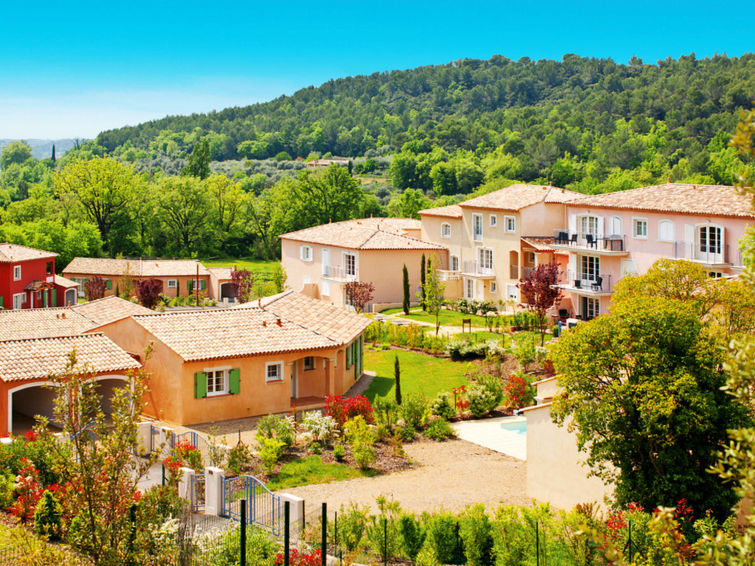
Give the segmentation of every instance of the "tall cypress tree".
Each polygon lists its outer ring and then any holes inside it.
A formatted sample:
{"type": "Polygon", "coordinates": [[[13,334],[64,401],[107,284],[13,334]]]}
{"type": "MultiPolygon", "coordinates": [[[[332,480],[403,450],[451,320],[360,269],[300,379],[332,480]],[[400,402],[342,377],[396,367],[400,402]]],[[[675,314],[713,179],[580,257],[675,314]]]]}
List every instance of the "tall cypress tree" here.
{"type": "Polygon", "coordinates": [[[402,401],[402,396],[400,382],[400,364],[399,359],[397,353],[395,356],[394,367],[395,389],[395,400],[397,405],[401,405],[402,401]]]}
{"type": "Polygon", "coordinates": [[[56,161],[56,156],[55,145],[53,144],[52,146],[51,161],[54,166],[56,161]]]}
{"type": "Polygon", "coordinates": [[[424,291],[426,279],[426,259],[423,253],[421,257],[420,282],[420,305],[423,312],[425,309],[425,302],[424,297],[425,293],[424,291]]]}
{"type": "Polygon", "coordinates": [[[410,311],[410,288],[409,281],[408,270],[405,264],[403,266],[403,307],[404,313],[408,315],[410,311]]]}

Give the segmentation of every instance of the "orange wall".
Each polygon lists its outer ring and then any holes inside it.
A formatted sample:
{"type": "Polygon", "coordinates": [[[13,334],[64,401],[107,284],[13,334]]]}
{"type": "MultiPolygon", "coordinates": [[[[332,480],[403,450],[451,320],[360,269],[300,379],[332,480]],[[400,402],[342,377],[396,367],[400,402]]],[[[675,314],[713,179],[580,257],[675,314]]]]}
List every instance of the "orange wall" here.
{"type": "MultiPolygon", "coordinates": [[[[163,282],[163,294],[168,297],[185,296],[189,296],[187,284],[189,280],[195,280],[197,276],[175,276],[171,277],[153,277],[163,282]],[[174,288],[168,288],[168,280],[178,280],[178,289],[174,288]]],[[[101,275],[103,279],[112,281],[112,289],[106,289],[105,296],[109,296],[114,295],[117,286],[122,293],[124,287],[123,278],[119,276],[101,275]]],[[[63,276],[70,279],[90,279],[96,276],[89,274],[80,274],[69,272],[65,272],[63,276]]],[[[206,282],[206,288],[202,293],[209,296],[211,289],[210,279],[209,275],[200,275],[198,280],[206,282]]],[[[132,277],[134,287],[137,281],[151,278],[145,277],[132,277]]]]}

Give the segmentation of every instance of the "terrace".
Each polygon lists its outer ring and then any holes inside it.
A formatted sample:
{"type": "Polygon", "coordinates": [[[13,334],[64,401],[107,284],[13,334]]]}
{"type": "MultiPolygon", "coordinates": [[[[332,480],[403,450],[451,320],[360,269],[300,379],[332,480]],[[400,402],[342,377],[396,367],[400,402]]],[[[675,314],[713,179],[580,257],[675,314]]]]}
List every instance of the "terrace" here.
{"type": "Polygon", "coordinates": [[[598,274],[590,273],[581,273],[568,270],[561,273],[559,277],[559,283],[555,286],[561,289],[575,294],[595,297],[611,295],[613,291],[612,287],[613,283],[611,274],[602,273],[598,274]]]}
{"type": "Polygon", "coordinates": [[[546,243],[554,249],[562,251],[576,251],[587,252],[598,255],[617,256],[625,256],[629,254],[626,248],[626,236],[622,235],[611,235],[600,237],[596,235],[588,233],[571,233],[565,230],[559,229],[554,231],[554,236],[525,236],[525,238],[537,239],[546,243]]]}

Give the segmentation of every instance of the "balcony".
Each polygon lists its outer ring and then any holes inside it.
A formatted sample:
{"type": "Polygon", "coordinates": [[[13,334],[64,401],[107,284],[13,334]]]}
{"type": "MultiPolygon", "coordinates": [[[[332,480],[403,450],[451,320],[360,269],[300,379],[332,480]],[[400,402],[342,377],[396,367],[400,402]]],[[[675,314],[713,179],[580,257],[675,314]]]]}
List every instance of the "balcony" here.
{"type": "Polygon", "coordinates": [[[612,278],[611,274],[602,274],[597,275],[593,274],[576,273],[571,271],[567,271],[560,274],[558,287],[565,291],[580,295],[589,296],[607,296],[612,294],[612,278]]]}
{"type": "MultiPolygon", "coordinates": [[[[719,246],[719,252],[707,251],[701,251],[699,245],[691,242],[673,242],[674,259],[683,259],[700,264],[709,268],[723,268],[732,266],[729,255],[729,244],[719,246]]],[[[739,265],[742,265],[741,252],[738,257],[739,265]]]]}
{"type": "Polygon", "coordinates": [[[483,267],[478,261],[464,261],[463,266],[462,275],[481,278],[495,278],[495,273],[491,265],[490,267],[483,267]]]}
{"type": "Polygon", "coordinates": [[[440,281],[448,281],[457,280],[461,278],[461,273],[457,270],[444,270],[438,269],[437,271],[440,281]]]}
{"type": "Polygon", "coordinates": [[[331,280],[344,282],[355,281],[357,280],[357,273],[351,274],[347,273],[345,269],[341,266],[323,265],[322,276],[323,277],[331,280]]]}
{"type": "Polygon", "coordinates": [[[545,239],[550,246],[557,250],[588,252],[596,255],[625,256],[629,254],[626,248],[626,237],[623,235],[613,235],[602,237],[598,237],[591,234],[571,233],[563,230],[554,230],[554,236],[540,236],[532,238],[545,239]]]}

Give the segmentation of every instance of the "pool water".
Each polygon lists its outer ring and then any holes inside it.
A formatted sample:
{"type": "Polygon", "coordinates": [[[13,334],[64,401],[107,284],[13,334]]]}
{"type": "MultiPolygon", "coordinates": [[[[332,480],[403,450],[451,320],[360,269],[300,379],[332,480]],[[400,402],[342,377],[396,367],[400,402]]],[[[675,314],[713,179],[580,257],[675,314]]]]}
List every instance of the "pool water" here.
{"type": "Polygon", "coordinates": [[[523,421],[505,422],[500,423],[500,428],[504,430],[518,434],[524,436],[526,435],[526,420],[521,420],[523,421]]]}

